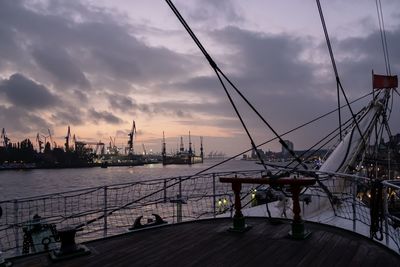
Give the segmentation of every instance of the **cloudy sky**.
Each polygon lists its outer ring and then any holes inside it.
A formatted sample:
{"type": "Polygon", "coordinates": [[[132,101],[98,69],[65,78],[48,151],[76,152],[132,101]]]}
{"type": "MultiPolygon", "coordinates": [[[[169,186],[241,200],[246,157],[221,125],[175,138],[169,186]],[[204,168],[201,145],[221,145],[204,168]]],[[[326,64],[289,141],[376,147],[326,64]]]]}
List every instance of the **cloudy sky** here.
{"type": "MultiPolygon", "coordinates": [[[[143,143],[149,148],[159,152],[163,130],[166,135],[169,149],[176,149],[178,137],[191,131],[195,145],[199,147],[199,136],[204,136],[206,152],[218,150],[232,155],[249,148],[250,144],[215,74],[167,5],[164,0],[104,0],[100,1],[56,0],[0,0],[0,128],[5,128],[11,140],[15,142],[27,137],[34,139],[38,131],[44,135],[50,129],[56,142],[61,146],[69,124],[79,140],[108,142],[110,136],[115,137],[119,146],[125,146],[133,119],[137,124],[136,151],[141,152],[143,143]]],[[[283,133],[336,107],[336,85],[315,1],[302,1],[176,0],[175,4],[216,62],[279,134],[283,133]]],[[[371,91],[371,70],[382,74],[385,70],[375,4],[375,0],[321,0],[342,83],[350,100],[357,98],[371,91]]],[[[392,71],[396,75],[400,68],[400,2],[395,0],[382,0],[392,71]]],[[[337,119],[335,115],[285,137],[295,142],[295,149],[305,149],[336,127],[337,119]]],[[[232,94],[257,144],[274,136],[249,110],[239,98],[232,94]]],[[[400,133],[400,122],[398,104],[399,96],[395,95],[391,124],[393,133],[400,133]]],[[[281,149],[276,141],[263,148],[275,150],[281,149]]],[[[355,106],[359,108],[366,103],[367,99],[355,106]]]]}

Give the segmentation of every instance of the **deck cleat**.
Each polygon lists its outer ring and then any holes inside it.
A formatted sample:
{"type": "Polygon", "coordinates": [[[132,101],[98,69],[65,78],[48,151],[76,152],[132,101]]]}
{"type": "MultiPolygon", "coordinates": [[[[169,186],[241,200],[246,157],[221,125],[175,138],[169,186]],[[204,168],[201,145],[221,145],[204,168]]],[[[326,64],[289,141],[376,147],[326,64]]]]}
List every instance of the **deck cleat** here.
{"type": "Polygon", "coordinates": [[[75,237],[77,229],[73,227],[66,227],[59,230],[58,229],[58,233],[61,243],[60,249],[51,250],[50,255],[52,261],[58,261],[72,258],[76,257],[90,254],[90,250],[84,245],[75,243],[75,237]]]}

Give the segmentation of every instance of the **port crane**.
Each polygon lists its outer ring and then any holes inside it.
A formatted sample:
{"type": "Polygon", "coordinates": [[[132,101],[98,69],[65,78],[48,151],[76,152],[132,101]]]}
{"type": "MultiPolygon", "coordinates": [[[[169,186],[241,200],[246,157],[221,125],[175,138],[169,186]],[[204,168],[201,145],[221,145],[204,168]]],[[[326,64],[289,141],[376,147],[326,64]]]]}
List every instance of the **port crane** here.
{"type": "Polygon", "coordinates": [[[142,143],[143,151],[144,155],[147,155],[147,153],[144,143],[142,143]]]}
{"type": "Polygon", "coordinates": [[[102,141],[97,142],[87,141],[78,141],[74,134],[75,149],[78,153],[82,153],[86,150],[84,149],[89,149],[92,153],[97,154],[99,154],[103,155],[104,153],[104,151],[105,143],[101,142],[102,141]],[[92,148],[92,146],[95,146],[95,149],[92,148]],[[84,146],[90,146],[88,147],[84,148],[86,147],[84,146]],[[99,152],[100,150],[100,153],[99,152]]]}
{"type": "Polygon", "coordinates": [[[129,136],[128,145],[127,150],[128,148],[128,154],[131,155],[132,155],[134,151],[133,148],[134,138],[136,134],[136,127],[134,119],[133,121],[132,128],[129,134],[127,135],[129,136]]]}
{"type": "Polygon", "coordinates": [[[68,126],[67,135],[65,138],[66,142],[65,143],[65,149],[67,153],[70,149],[70,138],[71,140],[70,126],[68,126]]]}
{"type": "Polygon", "coordinates": [[[53,142],[52,135],[50,129],[48,129],[48,133],[49,135],[48,136],[50,140],[50,148],[53,149],[56,147],[55,141],[53,144],[53,142]]]}
{"type": "Polygon", "coordinates": [[[118,149],[116,145],[115,144],[115,136],[113,139],[110,135],[109,149],[109,153],[112,154],[118,154],[118,149]]]}
{"type": "Polygon", "coordinates": [[[42,153],[43,147],[43,142],[40,137],[40,135],[41,134],[37,133],[36,140],[38,145],[39,151],[39,153],[42,153]]]}
{"type": "Polygon", "coordinates": [[[50,130],[51,129],[47,129],[48,131],[48,135],[40,134],[40,136],[39,137],[39,132],[37,137],[37,139],[36,137],[38,143],[39,149],[40,150],[41,150],[40,147],[39,143],[40,137],[44,138],[44,142],[42,141],[41,140],[42,146],[44,143],[45,149],[46,150],[47,143],[48,143],[47,139],[48,137],[50,141],[49,143],[50,149],[52,148],[53,144],[52,136],[50,130]]]}
{"type": "Polygon", "coordinates": [[[3,140],[3,147],[6,148],[8,147],[8,142],[9,144],[10,139],[7,137],[5,128],[3,128],[1,133],[1,137],[3,140]]]}

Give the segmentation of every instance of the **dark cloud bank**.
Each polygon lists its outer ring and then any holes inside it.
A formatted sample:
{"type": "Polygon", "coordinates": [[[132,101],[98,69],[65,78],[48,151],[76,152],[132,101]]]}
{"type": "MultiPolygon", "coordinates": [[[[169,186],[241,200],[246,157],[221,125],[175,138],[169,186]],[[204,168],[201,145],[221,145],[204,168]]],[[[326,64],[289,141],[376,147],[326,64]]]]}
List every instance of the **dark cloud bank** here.
{"type": "MultiPolygon", "coordinates": [[[[168,116],[175,120],[180,120],[186,124],[192,120],[201,125],[216,125],[234,130],[240,129],[239,124],[231,123],[236,117],[214,73],[195,75],[196,70],[204,69],[206,61],[194,61],[192,56],[178,53],[163,47],[153,47],[135,37],[135,28],[116,13],[75,1],[51,1],[46,5],[17,1],[0,1],[0,73],[15,73],[1,80],[0,93],[4,100],[0,102],[0,125],[13,131],[28,132],[41,128],[64,124],[81,124],[88,120],[118,125],[125,123],[120,115],[131,114],[137,116],[168,116]],[[179,101],[160,101],[156,96],[177,94],[190,93],[199,99],[203,99],[202,104],[179,101]],[[98,109],[90,100],[91,95],[102,95],[108,110],[98,109]],[[137,103],[135,94],[153,95],[153,99],[146,103],[137,103]],[[195,120],[200,115],[220,117],[220,121],[195,120]],[[40,116],[40,112],[50,112],[51,116],[40,116]]],[[[265,34],[231,26],[205,32],[219,46],[235,52],[215,56],[215,60],[232,80],[273,126],[280,132],[334,108],[336,88],[325,44],[309,38],[292,36],[284,34],[265,34]],[[302,55],[313,50],[327,57],[315,63],[302,55]],[[326,70],[327,76],[320,77],[321,68],[326,70]]],[[[335,51],[344,55],[337,63],[345,86],[352,99],[370,91],[370,73],[372,68],[382,69],[378,32],[364,37],[350,38],[335,42],[335,51]]],[[[227,18],[241,20],[239,12],[226,1],[208,1],[211,6],[205,5],[198,14],[191,13],[189,17],[194,20],[206,20],[214,15],[216,8],[225,10],[227,18]]],[[[243,102],[238,101],[238,106],[249,120],[249,125],[260,129],[260,124],[244,106],[243,102]]],[[[400,43],[400,33],[398,29],[387,34],[393,48],[400,43]]],[[[302,134],[310,138],[316,135],[315,128],[302,134]]],[[[393,73],[399,72],[399,64],[396,60],[393,64],[393,73]]],[[[321,129],[330,129],[331,121],[320,125],[321,129]]],[[[394,50],[393,57],[398,58],[398,51],[394,50]]],[[[305,143],[307,138],[294,141],[305,143]]],[[[237,96],[233,93],[234,100],[238,100],[237,96]]]]}

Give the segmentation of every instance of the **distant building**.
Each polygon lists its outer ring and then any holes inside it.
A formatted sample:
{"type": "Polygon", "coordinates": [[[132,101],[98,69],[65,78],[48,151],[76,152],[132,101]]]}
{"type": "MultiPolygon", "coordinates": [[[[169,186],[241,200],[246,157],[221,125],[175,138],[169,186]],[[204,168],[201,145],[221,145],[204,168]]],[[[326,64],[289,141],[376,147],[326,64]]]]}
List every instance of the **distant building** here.
{"type": "MultiPolygon", "coordinates": [[[[288,150],[282,145],[282,148],[281,153],[283,158],[286,158],[290,156],[290,154],[288,150]]],[[[288,140],[283,140],[284,142],[291,151],[294,151],[294,146],[293,142],[292,142],[288,140]]]]}
{"type": "Polygon", "coordinates": [[[261,149],[257,149],[257,151],[254,149],[253,149],[251,154],[251,158],[253,159],[257,159],[258,157],[257,152],[258,152],[261,158],[265,158],[265,154],[263,150],[261,149]]]}

